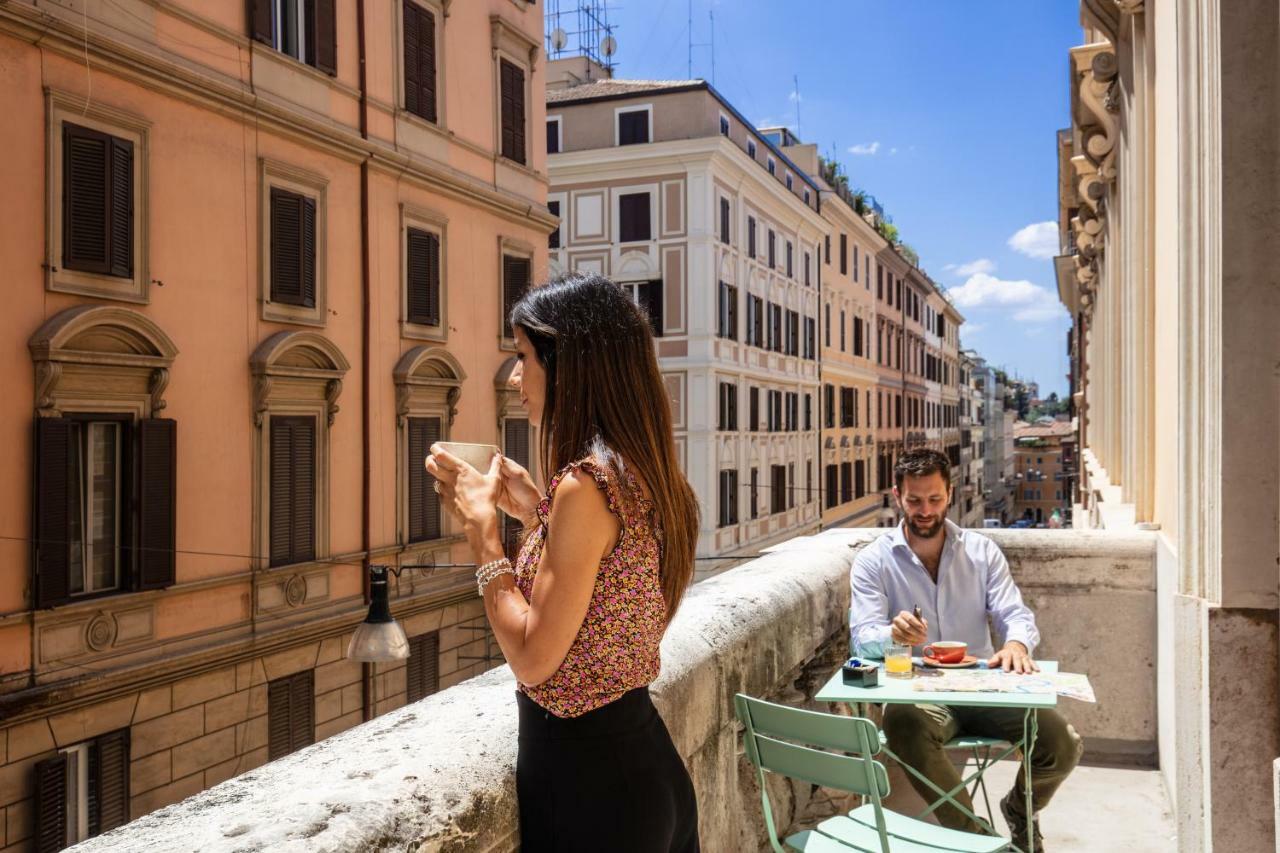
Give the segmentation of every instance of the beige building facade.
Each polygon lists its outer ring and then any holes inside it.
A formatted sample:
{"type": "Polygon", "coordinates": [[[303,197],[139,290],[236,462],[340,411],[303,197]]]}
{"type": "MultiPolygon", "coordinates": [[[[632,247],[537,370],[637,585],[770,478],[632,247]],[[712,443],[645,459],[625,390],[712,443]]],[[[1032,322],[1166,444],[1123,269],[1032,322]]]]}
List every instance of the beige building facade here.
{"type": "Polygon", "coordinates": [[[1069,514],[1071,497],[1068,473],[1066,465],[1074,459],[1074,428],[1071,423],[1064,421],[1030,423],[1019,421],[1014,424],[1014,469],[1016,482],[1012,512],[1015,519],[1025,519],[1036,525],[1048,524],[1056,509],[1060,520],[1065,521],[1069,514]]]}
{"type": "Polygon", "coordinates": [[[436,437],[499,443],[516,455],[529,445],[529,425],[504,384],[512,349],[502,312],[522,287],[546,274],[546,239],[556,220],[546,209],[541,8],[530,2],[422,0],[393,4],[299,3],[90,5],[83,10],[19,0],[0,6],[5,199],[27,212],[0,229],[0,260],[7,284],[4,436],[0,594],[0,851],[54,850],[160,807],[498,663],[469,568],[405,572],[393,592],[393,608],[412,639],[408,665],[366,666],[344,660],[347,639],[365,613],[367,564],[464,563],[470,558],[459,534],[441,514],[421,466],[425,449],[436,437]]]}
{"type": "Polygon", "coordinates": [[[1071,127],[1059,137],[1062,256],[1057,259],[1059,297],[1074,317],[1072,374],[1081,451],[1075,524],[1113,530],[1139,526],[1157,531],[1160,762],[1175,807],[1179,851],[1273,851],[1276,844],[1275,761],[1280,752],[1280,713],[1277,709],[1277,609],[1280,598],[1280,445],[1275,438],[1280,415],[1280,339],[1273,329],[1280,307],[1273,238],[1280,200],[1280,83],[1272,67],[1255,59],[1280,51],[1280,19],[1274,3],[1169,3],[1087,0],[1081,4],[1085,43],[1071,50],[1071,127]]]}
{"type": "MultiPolygon", "coordinates": [[[[712,559],[752,555],[771,544],[818,527],[821,512],[818,448],[818,253],[826,231],[816,182],[704,81],[631,81],[610,79],[598,67],[587,80],[579,59],[554,62],[548,97],[547,135],[557,153],[549,155],[550,205],[562,218],[550,257],[551,270],[599,272],[629,289],[649,314],[655,332],[657,352],[672,403],[679,453],[703,509],[698,554],[712,559]]],[[[733,559],[700,561],[699,577],[731,565],[733,559]]]]}

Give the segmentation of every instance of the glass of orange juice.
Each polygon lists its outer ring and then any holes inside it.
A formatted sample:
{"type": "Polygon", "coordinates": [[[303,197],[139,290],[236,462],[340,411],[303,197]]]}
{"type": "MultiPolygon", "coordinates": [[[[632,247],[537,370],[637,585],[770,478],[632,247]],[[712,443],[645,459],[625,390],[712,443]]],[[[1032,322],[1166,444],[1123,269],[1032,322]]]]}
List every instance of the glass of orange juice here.
{"type": "Polygon", "coordinates": [[[889,643],[884,648],[884,656],[885,670],[887,677],[909,679],[913,676],[912,669],[911,646],[889,643]]]}

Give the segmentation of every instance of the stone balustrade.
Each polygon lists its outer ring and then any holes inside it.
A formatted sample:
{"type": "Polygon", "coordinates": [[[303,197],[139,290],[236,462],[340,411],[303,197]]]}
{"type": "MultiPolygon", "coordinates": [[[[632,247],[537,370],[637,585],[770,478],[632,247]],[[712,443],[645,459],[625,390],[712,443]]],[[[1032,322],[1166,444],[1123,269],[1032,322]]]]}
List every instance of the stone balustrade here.
{"type": "MultiPolygon", "coordinates": [[[[510,851],[518,848],[515,788],[516,718],[512,675],[504,666],[328,739],[75,847],[77,851],[232,853],[236,851],[510,851]]],[[[842,658],[847,645],[848,570],[856,549],[878,531],[841,529],[790,541],[778,550],[692,587],[663,643],[663,673],[653,694],[697,785],[704,851],[759,850],[766,837],[754,775],[742,754],[731,696],[740,691],[793,704],[805,704],[842,658]]],[[[1041,531],[989,531],[1005,552],[1044,633],[1041,656],[1059,659],[1064,670],[1090,672],[1099,700],[1094,706],[1063,702],[1095,758],[1147,763],[1155,756],[1155,548],[1152,535],[1041,531]]],[[[769,787],[783,826],[811,807],[811,787],[773,778],[769,787]]]]}

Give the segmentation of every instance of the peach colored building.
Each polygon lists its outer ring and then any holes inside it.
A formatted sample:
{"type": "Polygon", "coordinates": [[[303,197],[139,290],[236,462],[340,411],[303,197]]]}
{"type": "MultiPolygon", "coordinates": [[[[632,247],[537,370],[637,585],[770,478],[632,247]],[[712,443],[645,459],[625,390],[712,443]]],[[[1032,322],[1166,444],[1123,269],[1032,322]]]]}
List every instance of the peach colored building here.
{"type": "Polygon", "coordinates": [[[824,528],[875,526],[881,501],[875,485],[876,460],[873,400],[877,380],[872,334],[876,322],[873,283],[876,251],[886,242],[858,211],[856,200],[836,175],[834,164],[821,160],[815,143],[801,144],[789,130],[780,128],[764,131],[782,142],[787,155],[815,178],[821,188],[822,214],[828,227],[818,251],[821,310],[818,319],[821,384],[819,403],[821,437],[820,464],[824,528]]]}
{"type": "Polygon", "coordinates": [[[1074,462],[1074,425],[1068,421],[1059,421],[1030,423],[1019,421],[1014,424],[1015,478],[1017,482],[1013,490],[1013,518],[1026,518],[1035,523],[1047,523],[1056,508],[1065,522],[1072,501],[1069,479],[1072,472],[1067,463],[1074,462]]]}
{"type": "Polygon", "coordinates": [[[366,563],[461,563],[469,559],[460,536],[440,514],[420,461],[435,436],[505,444],[512,454],[528,453],[530,428],[505,384],[511,347],[502,312],[523,286],[546,275],[546,195],[541,8],[524,0],[405,0],[391,4],[253,0],[248,4],[89,4],[87,10],[16,0],[0,5],[0,107],[6,116],[0,177],[10,215],[0,233],[6,304],[0,323],[7,405],[0,419],[0,536],[0,851],[56,850],[485,669],[497,660],[468,567],[404,573],[392,596],[414,650],[406,666],[364,666],[343,660],[347,638],[364,613],[366,563]]]}

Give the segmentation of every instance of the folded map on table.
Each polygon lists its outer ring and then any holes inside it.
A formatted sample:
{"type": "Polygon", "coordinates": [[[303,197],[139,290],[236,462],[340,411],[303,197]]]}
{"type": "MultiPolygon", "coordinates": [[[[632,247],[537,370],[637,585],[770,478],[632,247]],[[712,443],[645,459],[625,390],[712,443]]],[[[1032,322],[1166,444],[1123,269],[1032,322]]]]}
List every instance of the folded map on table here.
{"type": "Polygon", "coordinates": [[[941,673],[941,677],[915,680],[913,690],[924,692],[988,692],[1034,694],[1055,693],[1060,696],[1093,703],[1096,699],[1087,675],[1071,673],[1040,673],[1020,675],[997,670],[972,669],[968,670],[948,670],[941,673]]]}

